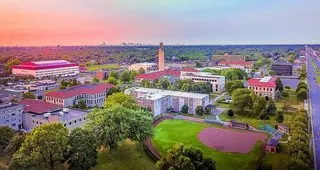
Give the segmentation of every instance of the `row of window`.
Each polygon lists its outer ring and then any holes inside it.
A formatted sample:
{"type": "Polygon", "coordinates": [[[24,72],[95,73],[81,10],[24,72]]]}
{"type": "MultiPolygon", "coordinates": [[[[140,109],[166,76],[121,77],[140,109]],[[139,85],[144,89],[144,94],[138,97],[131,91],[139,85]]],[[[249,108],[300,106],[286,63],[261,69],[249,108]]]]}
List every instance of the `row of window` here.
{"type": "Polygon", "coordinates": [[[258,90],[262,90],[267,91],[265,90],[270,91],[274,90],[272,89],[274,88],[267,88],[263,87],[265,88],[259,87],[260,88],[256,87],[249,87],[249,89],[258,90]]]}
{"type": "MultiPolygon", "coordinates": [[[[70,121],[68,122],[68,126],[73,125],[71,124],[76,124],[78,122],[78,123],[86,120],[86,117],[82,118],[84,119],[80,118],[79,118],[77,122],[77,120],[70,121]]],[[[67,125],[67,123],[64,123],[65,128],[67,125]]]]}

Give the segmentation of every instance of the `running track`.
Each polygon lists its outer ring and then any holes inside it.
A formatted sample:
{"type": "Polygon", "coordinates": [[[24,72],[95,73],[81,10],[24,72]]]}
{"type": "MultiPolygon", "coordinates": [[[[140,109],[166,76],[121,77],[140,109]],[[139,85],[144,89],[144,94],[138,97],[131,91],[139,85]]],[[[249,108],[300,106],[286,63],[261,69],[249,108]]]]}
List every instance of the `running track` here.
{"type": "Polygon", "coordinates": [[[306,53],[307,61],[308,83],[310,91],[309,93],[309,97],[311,105],[312,122],[313,138],[314,147],[315,169],[319,169],[320,167],[320,88],[317,83],[316,78],[316,74],[311,62],[313,58],[315,62],[319,69],[320,69],[320,64],[319,60],[310,53],[308,52],[306,53]]]}

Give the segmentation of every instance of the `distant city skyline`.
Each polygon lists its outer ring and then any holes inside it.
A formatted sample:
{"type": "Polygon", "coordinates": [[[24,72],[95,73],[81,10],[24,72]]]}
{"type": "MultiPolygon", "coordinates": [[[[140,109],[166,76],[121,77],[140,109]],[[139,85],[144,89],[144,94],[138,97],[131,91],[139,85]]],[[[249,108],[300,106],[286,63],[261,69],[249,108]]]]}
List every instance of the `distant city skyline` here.
{"type": "Polygon", "coordinates": [[[157,45],[160,41],[167,45],[173,45],[177,44],[194,45],[264,44],[320,44],[320,25],[318,21],[320,1],[316,0],[271,0],[267,1],[262,0],[160,0],[55,0],[0,0],[0,46],[37,46],[60,45],[98,45],[103,43],[110,44],[119,44],[127,42],[157,45]]]}

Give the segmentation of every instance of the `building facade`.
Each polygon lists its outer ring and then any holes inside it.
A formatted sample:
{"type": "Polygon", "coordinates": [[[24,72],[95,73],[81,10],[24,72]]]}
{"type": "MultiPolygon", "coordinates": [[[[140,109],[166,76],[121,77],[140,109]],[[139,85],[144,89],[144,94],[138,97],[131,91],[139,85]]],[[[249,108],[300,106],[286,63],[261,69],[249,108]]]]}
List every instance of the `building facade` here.
{"type": "Polygon", "coordinates": [[[83,100],[85,103],[87,107],[96,107],[94,106],[102,107],[104,104],[106,98],[106,94],[108,90],[114,86],[110,84],[91,84],[89,85],[82,85],[69,88],[63,90],[50,92],[46,94],[45,99],[46,102],[58,105],[62,107],[74,106],[79,104],[79,101],[83,100]]]}
{"type": "Polygon", "coordinates": [[[24,130],[29,131],[38,126],[40,126],[47,123],[60,123],[64,125],[69,131],[77,127],[82,127],[85,123],[89,112],[87,111],[73,109],[69,109],[61,107],[57,105],[45,102],[38,100],[28,99],[24,99],[19,102],[19,103],[25,106],[25,109],[23,113],[23,126],[24,130]]]}
{"type": "Polygon", "coordinates": [[[103,70],[98,70],[96,73],[96,78],[99,80],[103,80],[107,79],[107,72],[103,70]]]}
{"type": "Polygon", "coordinates": [[[230,55],[227,53],[223,55],[213,55],[211,59],[214,61],[224,61],[228,62],[241,61],[246,61],[246,57],[241,55],[230,55]]]}
{"type": "Polygon", "coordinates": [[[239,67],[251,68],[253,67],[253,63],[248,61],[220,61],[218,64],[218,66],[229,66],[234,68],[239,67]]]}
{"type": "Polygon", "coordinates": [[[7,126],[11,128],[16,131],[22,128],[22,119],[23,121],[22,114],[24,109],[23,105],[18,104],[14,103],[1,103],[0,106],[0,126],[7,126]]]}
{"type": "Polygon", "coordinates": [[[189,109],[188,112],[191,114],[196,114],[195,110],[197,106],[202,106],[203,108],[207,106],[209,103],[209,95],[205,94],[191,93],[165,90],[149,88],[141,88],[135,87],[133,88],[127,89],[125,90],[125,94],[132,95],[137,101],[139,105],[150,108],[155,116],[162,114],[167,113],[169,109],[170,109],[176,112],[180,112],[183,106],[187,105],[189,109]]]}
{"type": "Polygon", "coordinates": [[[159,71],[150,73],[140,74],[135,77],[135,81],[138,83],[140,83],[144,80],[146,80],[150,82],[152,82],[159,79],[163,78],[167,78],[172,84],[180,79],[180,71],[178,70],[162,70],[164,71],[159,71]]]}
{"type": "Polygon", "coordinates": [[[270,98],[274,99],[275,97],[276,90],[276,85],[275,80],[276,82],[276,77],[265,77],[261,78],[253,78],[249,80],[248,81],[248,89],[253,90],[256,95],[268,98],[270,98]]]}
{"type": "Polygon", "coordinates": [[[181,71],[180,79],[182,80],[189,79],[193,81],[194,82],[208,82],[211,84],[213,93],[214,92],[223,92],[225,88],[225,78],[226,77],[222,76],[213,75],[209,73],[201,72],[198,70],[197,70],[190,68],[186,68],[181,71]]]}
{"type": "Polygon", "coordinates": [[[158,65],[155,63],[134,63],[136,64],[132,64],[129,66],[129,70],[132,71],[140,71],[138,70],[142,68],[143,70],[144,68],[145,73],[149,73],[153,72],[158,71],[158,65]]]}
{"type": "Polygon", "coordinates": [[[31,82],[30,84],[26,84],[22,86],[29,91],[43,91],[53,89],[59,87],[59,83],[58,85],[55,81],[51,80],[40,80],[42,81],[31,82]]]}
{"type": "Polygon", "coordinates": [[[279,61],[272,63],[272,64],[270,69],[274,71],[275,71],[276,75],[281,76],[291,76],[292,74],[292,69],[293,71],[292,66],[293,68],[292,63],[285,61],[279,61]]]}
{"type": "Polygon", "coordinates": [[[13,75],[24,76],[32,76],[36,78],[56,77],[65,76],[71,76],[79,74],[79,65],[77,64],[71,63],[67,61],[63,60],[52,60],[50,61],[29,62],[28,62],[18,65],[12,67],[12,73],[13,75]]]}

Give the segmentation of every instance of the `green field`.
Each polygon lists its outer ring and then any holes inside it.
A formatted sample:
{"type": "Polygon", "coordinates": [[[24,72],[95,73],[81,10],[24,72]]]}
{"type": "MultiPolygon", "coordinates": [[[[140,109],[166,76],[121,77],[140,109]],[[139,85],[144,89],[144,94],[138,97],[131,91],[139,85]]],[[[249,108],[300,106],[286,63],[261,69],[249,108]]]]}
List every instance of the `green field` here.
{"type": "Polygon", "coordinates": [[[202,150],[205,157],[209,157],[216,161],[216,168],[221,170],[232,169],[255,169],[260,156],[261,156],[263,151],[262,148],[263,142],[257,142],[253,149],[252,149],[250,153],[246,154],[227,153],[218,151],[207,147],[200,142],[197,137],[198,133],[204,129],[214,125],[191,122],[180,120],[166,120],[161,123],[155,128],[155,134],[152,142],[156,149],[163,155],[165,155],[166,151],[171,148],[177,143],[181,143],[185,145],[196,147],[202,150]]]}
{"type": "Polygon", "coordinates": [[[103,65],[95,65],[89,66],[87,67],[88,71],[96,71],[102,69],[116,69],[120,67],[119,64],[107,64],[103,65]]]}
{"type": "Polygon", "coordinates": [[[134,170],[144,170],[142,169],[154,170],[156,169],[155,164],[155,163],[146,153],[143,149],[138,148],[136,144],[135,143],[128,140],[119,145],[121,146],[115,150],[110,152],[108,151],[99,152],[97,163],[97,166],[92,169],[97,170],[129,170],[127,169],[134,170]]]}
{"type": "Polygon", "coordinates": [[[280,152],[275,154],[273,153],[267,153],[264,159],[264,161],[263,163],[272,167],[272,169],[277,170],[285,170],[286,168],[286,162],[287,162],[289,157],[288,148],[286,144],[280,144],[280,152]]]}

